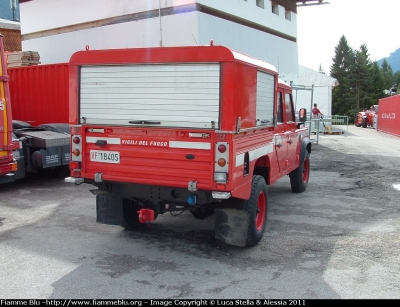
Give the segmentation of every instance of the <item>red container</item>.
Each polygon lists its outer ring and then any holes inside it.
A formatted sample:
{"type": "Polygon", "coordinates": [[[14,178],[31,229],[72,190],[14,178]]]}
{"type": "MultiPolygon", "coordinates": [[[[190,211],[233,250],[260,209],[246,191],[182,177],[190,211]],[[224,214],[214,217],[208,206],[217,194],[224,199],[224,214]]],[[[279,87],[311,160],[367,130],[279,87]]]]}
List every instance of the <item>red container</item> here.
{"type": "Polygon", "coordinates": [[[391,134],[396,136],[400,136],[400,95],[397,95],[385,98],[379,100],[379,109],[377,131],[383,132],[391,134]]]}
{"type": "Polygon", "coordinates": [[[27,122],[33,126],[49,123],[68,123],[68,63],[61,63],[57,64],[28,66],[10,68],[8,69],[10,93],[12,108],[12,116],[13,120],[19,120],[27,122]]]}

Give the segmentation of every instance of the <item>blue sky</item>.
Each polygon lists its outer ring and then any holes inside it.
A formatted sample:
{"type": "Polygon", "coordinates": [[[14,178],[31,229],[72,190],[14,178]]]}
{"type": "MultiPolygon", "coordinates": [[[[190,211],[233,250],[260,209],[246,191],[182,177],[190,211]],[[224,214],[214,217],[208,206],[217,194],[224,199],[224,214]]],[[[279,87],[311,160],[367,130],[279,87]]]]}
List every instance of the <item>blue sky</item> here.
{"type": "Polygon", "coordinates": [[[319,70],[320,63],[325,72],[329,74],[335,47],[338,45],[341,35],[345,36],[351,48],[358,50],[362,43],[365,43],[369,51],[371,60],[374,61],[389,57],[391,53],[400,48],[400,33],[399,29],[400,19],[400,0],[381,0],[377,1],[369,0],[323,0],[323,2],[328,2],[331,4],[316,5],[312,6],[298,7],[297,22],[299,58],[299,64],[308,68],[319,70]]]}

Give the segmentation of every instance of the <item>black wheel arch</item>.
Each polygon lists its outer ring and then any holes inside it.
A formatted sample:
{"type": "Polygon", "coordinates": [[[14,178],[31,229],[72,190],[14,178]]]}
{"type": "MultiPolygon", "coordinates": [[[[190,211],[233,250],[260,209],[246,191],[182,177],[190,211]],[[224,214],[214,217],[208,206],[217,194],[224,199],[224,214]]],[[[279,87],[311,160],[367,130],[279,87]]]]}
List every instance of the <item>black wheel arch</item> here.
{"type": "Polygon", "coordinates": [[[310,155],[311,153],[311,141],[308,137],[304,137],[301,142],[300,155],[300,161],[303,161],[305,156],[305,153],[307,150],[310,155]]]}

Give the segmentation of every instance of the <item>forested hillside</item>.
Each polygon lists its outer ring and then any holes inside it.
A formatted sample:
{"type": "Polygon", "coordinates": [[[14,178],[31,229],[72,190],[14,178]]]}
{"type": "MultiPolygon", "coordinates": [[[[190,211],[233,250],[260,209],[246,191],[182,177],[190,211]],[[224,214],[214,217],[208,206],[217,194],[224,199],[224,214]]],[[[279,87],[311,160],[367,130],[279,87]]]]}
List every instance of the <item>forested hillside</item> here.
{"type": "MultiPolygon", "coordinates": [[[[385,58],[387,62],[391,67],[393,71],[393,73],[400,71],[400,48],[395,51],[396,52],[391,53],[389,57],[387,58],[385,58]]],[[[385,59],[382,59],[377,61],[380,66],[381,66],[384,60],[385,59]]]]}

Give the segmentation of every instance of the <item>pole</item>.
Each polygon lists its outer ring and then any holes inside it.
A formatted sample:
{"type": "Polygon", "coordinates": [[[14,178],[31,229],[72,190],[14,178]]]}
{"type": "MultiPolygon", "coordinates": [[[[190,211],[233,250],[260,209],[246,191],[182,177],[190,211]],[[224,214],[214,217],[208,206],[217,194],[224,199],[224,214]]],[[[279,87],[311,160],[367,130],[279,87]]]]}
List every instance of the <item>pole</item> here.
{"type": "Polygon", "coordinates": [[[314,88],[314,84],[312,84],[311,95],[311,101],[310,112],[311,110],[310,115],[310,119],[312,119],[312,115],[313,103],[314,103],[313,98],[314,88]]]}
{"type": "Polygon", "coordinates": [[[161,14],[161,0],[159,0],[159,14],[160,30],[160,40],[159,44],[161,48],[163,46],[162,39],[162,29],[161,14]]]}

